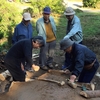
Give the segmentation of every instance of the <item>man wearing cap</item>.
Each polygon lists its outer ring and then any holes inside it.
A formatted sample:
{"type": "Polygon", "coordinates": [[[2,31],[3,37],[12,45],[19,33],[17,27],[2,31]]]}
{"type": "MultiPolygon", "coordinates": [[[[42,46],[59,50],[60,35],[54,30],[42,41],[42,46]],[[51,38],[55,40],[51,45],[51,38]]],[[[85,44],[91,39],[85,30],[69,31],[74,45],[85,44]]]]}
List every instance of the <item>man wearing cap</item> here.
{"type": "Polygon", "coordinates": [[[80,20],[75,14],[75,10],[74,12],[73,8],[69,7],[67,7],[64,13],[64,14],[68,20],[67,29],[66,28],[67,32],[66,30],[66,36],[63,38],[70,38],[71,40],[76,42],[77,43],[82,43],[83,37],[81,25],[80,20]]]}
{"type": "Polygon", "coordinates": [[[41,18],[37,20],[36,24],[36,28],[38,35],[43,37],[45,41],[46,44],[45,47],[41,48],[40,53],[39,64],[40,62],[41,69],[46,70],[49,68],[47,67],[52,68],[53,68],[52,61],[53,63],[54,48],[55,50],[56,42],[56,26],[54,20],[52,16],[50,16],[51,12],[50,6],[49,8],[48,6],[44,8],[43,11],[43,17],[41,17],[41,18]]]}
{"type": "Polygon", "coordinates": [[[39,70],[39,66],[35,65],[32,59],[32,49],[37,49],[44,46],[45,45],[45,41],[44,41],[43,37],[39,36],[37,36],[31,39],[23,39],[14,44],[10,49],[5,57],[4,62],[6,67],[11,74],[13,78],[13,81],[21,81],[21,82],[25,81],[25,66],[22,65],[23,59],[24,59],[27,64],[28,64],[30,68],[29,69],[32,67],[32,70],[33,68],[36,72],[37,71],[39,70]]]}
{"type": "Polygon", "coordinates": [[[21,23],[18,24],[15,28],[14,33],[12,39],[12,43],[14,44],[20,40],[23,39],[29,39],[33,37],[33,28],[31,23],[30,22],[31,18],[32,20],[30,13],[26,12],[23,14],[23,17],[21,23]]]}
{"type": "MultiPolygon", "coordinates": [[[[76,43],[68,38],[61,40],[60,45],[60,49],[65,51],[66,53],[70,54],[71,58],[71,63],[67,68],[66,70],[65,68],[65,73],[68,74],[71,72],[71,76],[70,77],[69,82],[74,83],[74,82],[77,76],[78,78],[79,76],[78,81],[78,82],[89,83],[90,83],[94,76],[99,66],[99,64],[96,57],[95,53],[85,46],[81,44],[76,43]]],[[[66,62],[68,58],[68,57],[65,56],[65,64],[66,62]]]]}

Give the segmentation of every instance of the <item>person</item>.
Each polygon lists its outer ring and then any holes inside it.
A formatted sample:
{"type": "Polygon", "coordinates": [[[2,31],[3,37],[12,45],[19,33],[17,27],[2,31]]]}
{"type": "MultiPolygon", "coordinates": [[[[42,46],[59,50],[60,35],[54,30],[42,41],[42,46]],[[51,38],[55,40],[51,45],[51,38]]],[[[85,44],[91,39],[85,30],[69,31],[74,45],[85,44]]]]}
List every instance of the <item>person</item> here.
{"type": "Polygon", "coordinates": [[[40,50],[39,65],[40,63],[41,69],[46,70],[48,70],[48,68],[53,68],[53,63],[52,65],[53,61],[54,50],[56,46],[56,27],[54,19],[51,15],[50,17],[51,11],[50,7],[46,6],[43,10],[43,17],[39,18],[36,23],[36,28],[38,35],[43,37],[45,41],[46,44],[44,48],[43,46],[40,50]]]}
{"type": "Polygon", "coordinates": [[[64,14],[68,20],[66,32],[66,36],[63,38],[70,38],[71,40],[77,42],[75,43],[80,43],[81,45],[83,38],[83,37],[81,25],[80,20],[75,14],[75,12],[72,7],[67,7],[64,13],[64,14]]]}
{"type": "Polygon", "coordinates": [[[45,41],[44,41],[43,37],[39,36],[35,36],[37,37],[33,37],[32,39],[23,39],[14,44],[10,49],[6,55],[4,59],[4,63],[8,71],[9,71],[13,78],[13,81],[21,81],[21,82],[25,81],[25,73],[26,75],[24,67],[22,63],[23,59],[25,59],[26,63],[28,63],[30,67],[36,71],[39,70],[39,66],[35,65],[33,61],[32,60],[32,49],[37,49],[45,45],[45,41]]]}
{"type": "Polygon", "coordinates": [[[23,14],[23,16],[22,21],[17,25],[16,26],[14,30],[14,33],[12,39],[12,44],[14,44],[20,40],[23,39],[29,39],[33,37],[33,28],[31,23],[30,22],[31,18],[32,20],[30,13],[26,12],[23,14]]]}
{"type": "MultiPolygon", "coordinates": [[[[69,38],[73,41],[77,43],[82,44],[83,38],[82,30],[80,20],[75,14],[75,12],[72,7],[67,7],[64,13],[64,14],[68,20],[67,25],[66,32],[66,36],[64,36],[64,40],[65,38],[69,38]]],[[[70,61],[70,55],[66,53],[65,56],[69,58],[69,60],[68,58],[66,62],[67,64],[69,66],[71,62],[70,61]]],[[[63,69],[67,67],[66,65],[63,65],[61,69],[63,69]]]]}
{"type": "MultiPolygon", "coordinates": [[[[23,15],[23,17],[21,23],[18,24],[15,28],[14,33],[12,39],[12,43],[14,44],[20,40],[25,39],[31,39],[33,36],[33,28],[31,23],[30,22],[31,18],[32,20],[30,13],[29,12],[25,12],[23,15]]],[[[27,69],[28,65],[25,64],[24,62],[25,62],[23,58],[22,64],[23,63],[26,69],[27,69]]]]}
{"type": "MultiPolygon", "coordinates": [[[[69,81],[72,83],[74,83],[76,78],[79,77],[78,80],[78,82],[89,83],[90,83],[94,76],[99,66],[99,65],[98,61],[94,52],[92,51],[87,47],[85,45],[79,44],[75,42],[68,38],[64,39],[62,39],[60,43],[60,49],[65,51],[65,52],[70,54],[71,56],[71,65],[65,69],[65,73],[68,74],[70,73],[71,74],[70,77],[69,81]]],[[[65,61],[69,58],[65,57],[66,60],[65,61]]]]}

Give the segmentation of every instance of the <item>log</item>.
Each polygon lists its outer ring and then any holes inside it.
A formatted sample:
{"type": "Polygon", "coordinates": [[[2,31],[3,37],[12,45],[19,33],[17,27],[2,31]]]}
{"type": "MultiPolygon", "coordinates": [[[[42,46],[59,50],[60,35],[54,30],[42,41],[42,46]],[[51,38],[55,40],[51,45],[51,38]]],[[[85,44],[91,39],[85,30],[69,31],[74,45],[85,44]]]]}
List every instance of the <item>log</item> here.
{"type": "Polygon", "coordinates": [[[10,72],[7,70],[1,73],[0,74],[0,80],[4,81],[4,79],[5,81],[7,77],[11,76],[10,72]]]}
{"type": "Polygon", "coordinates": [[[82,83],[76,82],[77,86],[83,88],[81,87],[86,87],[87,90],[93,90],[94,92],[95,88],[95,85],[92,83],[82,83]]]}
{"type": "Polygon", "coordinates": [[[63,70],[53,70],[51,69],[47,71],[50,73],[56,73],[65,74],[65,71],[63,70]]]}
{"type": "Polygon", "coordinates": [[[77,84],[73,82],[68,81],[68,83],[67,84],[74,89],[77,88],[77,84]]]}
{"type": "Polygon", "coordinates": [[[61,86],[65,85],[65,81],[59,81],[51,79],[41,78],[36,78],[39,80],[50,82],[56,83],[61,86]]]}
{"type": "Polygon", "coordinates": [[[81,90],[80,95],[86,98],[93,98],[100,97],[100,90],[96,90],[92,91],[82,91],[81,90]]]}

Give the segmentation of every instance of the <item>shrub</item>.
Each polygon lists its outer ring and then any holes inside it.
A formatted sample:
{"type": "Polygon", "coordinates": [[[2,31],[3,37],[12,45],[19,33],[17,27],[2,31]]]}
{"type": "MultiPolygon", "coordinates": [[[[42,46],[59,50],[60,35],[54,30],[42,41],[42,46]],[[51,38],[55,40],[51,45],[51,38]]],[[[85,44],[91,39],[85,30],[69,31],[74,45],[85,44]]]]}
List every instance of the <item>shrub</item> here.
{"type": "Polygon", "coordinates": [[[83,0],[83,5],[84,7],[88,7],[97,8],[96,6],[98,3],[99,1],[100,3],[100,0],[83,0]]]}
{"type": "MultiPolygon", "coordinates": [[[[13,7],[12,3],[5,1],[0,1],[0,39],[4,39],[5,37],[5,41],[7,38],[8,42],[6,43],[11,44],[11,40],[13,31],[13,29],[18,22],[19,18],[19,16],[18,18],[19,14],[18,9],[14,8],[14,5],[13,7]]],[[[2,44],[3,43],[0,43],[0,47],[2,44]]]]}
{"type": "Polygon", "coordinates": [[[33,2],[31,3],[34,9],[34,13],[42,14],[40,13],[42,13],[42,9],[46,6],[49,6],[52,10],[53,13],[62,13],[63,12],[65,8],[63,4],[62,5],[63,0],[48,0],[48,3],[47,0],[33,0],[35,1],[31,1],[33,2]]]}

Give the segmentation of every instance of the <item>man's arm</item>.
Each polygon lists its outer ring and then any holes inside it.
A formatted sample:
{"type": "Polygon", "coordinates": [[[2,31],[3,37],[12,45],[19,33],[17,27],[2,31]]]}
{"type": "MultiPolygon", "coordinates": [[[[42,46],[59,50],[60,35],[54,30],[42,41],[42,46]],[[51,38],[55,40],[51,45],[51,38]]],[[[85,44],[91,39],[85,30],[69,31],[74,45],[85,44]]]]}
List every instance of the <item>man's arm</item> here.
{"type": "Polygon", "coordinates": [[[17,32],[17,27],[15,27],[12,39],[12,44],[16,43],[17,42],[17,38],[16,38],[18,33],[17,32]]]}
{"type": "Polygon", "coordinates": [[[80,23],[79,22],[75,22],[74,25],[73,25],[71,30],[70,31],[64,38],[69,38],[75,35],[79,30],[80,26],[79,27],[80,23]]]}

